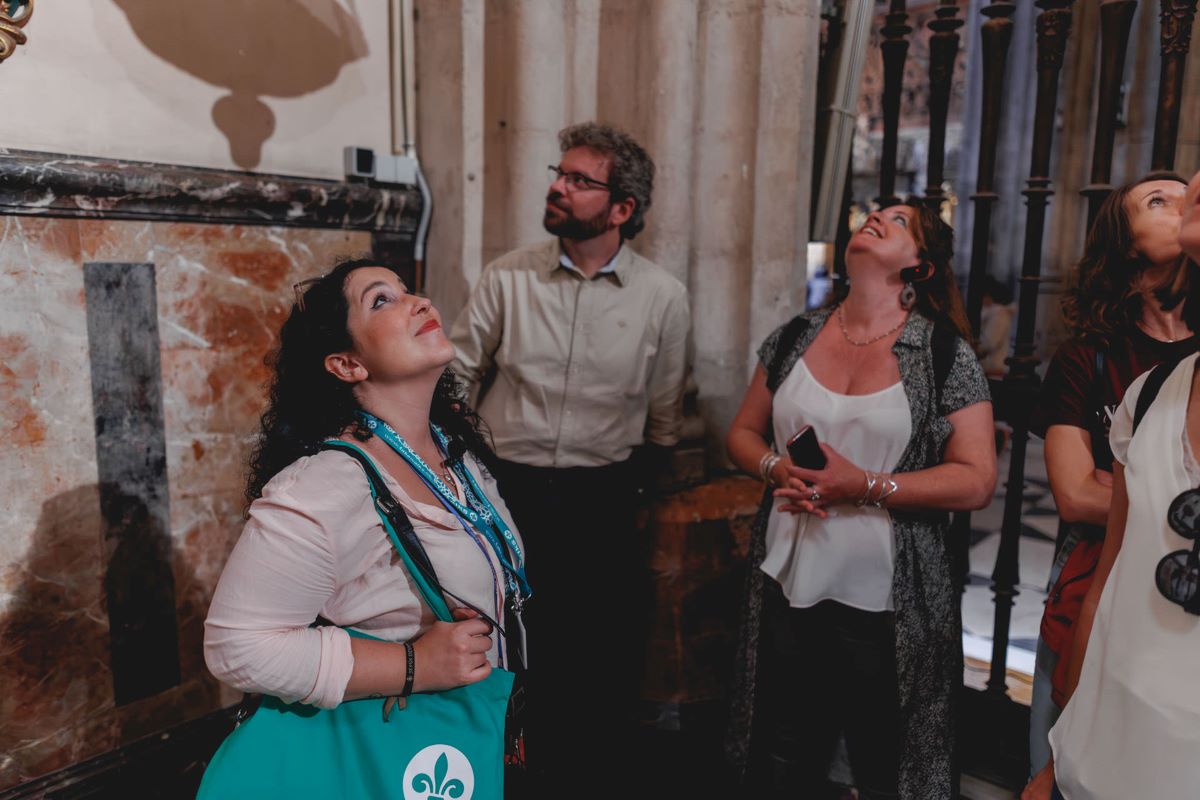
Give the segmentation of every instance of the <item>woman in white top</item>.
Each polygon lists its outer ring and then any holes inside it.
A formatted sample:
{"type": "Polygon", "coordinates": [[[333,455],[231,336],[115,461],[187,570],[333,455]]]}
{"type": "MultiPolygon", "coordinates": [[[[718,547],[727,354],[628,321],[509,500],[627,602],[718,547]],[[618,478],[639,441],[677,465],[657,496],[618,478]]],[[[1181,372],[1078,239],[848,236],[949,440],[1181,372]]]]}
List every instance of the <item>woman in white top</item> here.
{"type": "MultiPolygon", "coordinates": [[[[412,524],[453,607],[459,599],[501,621],[511,592],[499,550],[459,517],[401,455],[370,430],[365,412],[388,424],[460,501],[477,486],[512,529],[505,507],[484,464],[492,457],[447,365],[456,354],[430,301],[410,293],[396,272],[371,260],[347,261],[309,285],[283,326],[266,413],[251,463],[248,520],[219,580],[206,622],[205,658],[215,677],[238,689],[328,709],[355,698],[441,691],[481,681],[507,660],[500,634],[468,607],[453,608],[454,622],[436,621],[383,529],[364,469],[346,453],[319,449],[321,442],[338,437],[366,452],[412,524]],[[376,638],[351,637],[344,628],[353,628],[376,638]]],[[[520,543],[514,534],[507,560],[520,562],[520,543]]]]}
{"type": "Polygon", "coordinates": [[[954,795],[952,694],[961,681],[961,632],[949,555],[944,545],[947,510],[981,508],[991,498],[996,474],[992,415],[985,378],[967,340],[969,333],[951,268],[953,231],[926,207],[896,205],[871,214],[849,243],[845,260],[851,288],[832,307],[801,316],[772,334],[760,352],[761,361],[726,441],[731,460],[773,486],[751,545],[751,588],[741,647],[748,667],[735,690],[730,754],[760,791],[779,796],[824,797],[828,791],[826,776],[839,732],[844,733],[859,797],[949,798],[954,795]],[[806,424],[815,429],[827,465],[822,469],[801,469],[790,460],[784,444],[806,424]],[[779,668],[782,650],[793,650],[793,663],[779,668]]]}
{"type": "MultiPolygon", "coordinates": [[[[1194,354],[1173,368],[1133,432],[1134,410],[1152,372],[1133,382],[1111,424],[1110,443],[1115,457],[1112,502],[1099,563],[1074,629],[1074,643],[1069,661],[1068,702],[1050,735],[1053,759],[1025,788],[1022,800],[1043,800],[1053,795],[1073,800],[1124,800],[1135,797],[1195,797],[1200,786],[1200,691],[1195,683],[1200,657],[1200,606],[1195,597],[1199,572],[1196,538],[1200,531],[1194,492],[1200,483],[1200,374],[1194,354]],[[1192,578],[1179,586],[1159,588],[1159,578],[1166,559],[1192,578]]],[[[1190,181],[1183,204],[1179,243],[1192,261],[1200,261],[1200,175],[1190,181]]],[[[1194,265],[1180,272],[1188,282],[1186,303],[1198,302],[1200,272],[1194,265]]]]}

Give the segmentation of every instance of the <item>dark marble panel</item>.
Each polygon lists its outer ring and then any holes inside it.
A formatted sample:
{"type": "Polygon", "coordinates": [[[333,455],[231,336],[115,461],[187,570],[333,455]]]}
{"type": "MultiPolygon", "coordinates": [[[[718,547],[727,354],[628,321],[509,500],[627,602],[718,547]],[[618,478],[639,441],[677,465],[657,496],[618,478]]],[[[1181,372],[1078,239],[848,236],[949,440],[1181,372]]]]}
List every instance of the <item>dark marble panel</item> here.
{"type": "Polygon", "coordinates": [[[122,747],[82,761],[43,776],[0,791],[0,800],[72,800],[83,798],[123,800],[133,798],[173,800],[194,797],[205,767],[222,740],[233,729],[235,707],[220,710],[189,722],[156,732],[122,747]]]}
{"type": "Polygon", "coordinates": [[[169,500],[154,266],[150,264],[90,263],[84,265],[84,274],[101,510],[107,567],[104,582],[110,630],[111,662],[116,704],[120,705],[158,693],[181,682],[169,518],[169,500]]]}
{"type": "Polygon", "coordinates": [[[0,214],[160,220],[385,231],[413,236],[421,214],[422,198],[416,187],[390,186],[385,189],[374,185],[121,160],[45,153],[0,148],[0,214]]]}

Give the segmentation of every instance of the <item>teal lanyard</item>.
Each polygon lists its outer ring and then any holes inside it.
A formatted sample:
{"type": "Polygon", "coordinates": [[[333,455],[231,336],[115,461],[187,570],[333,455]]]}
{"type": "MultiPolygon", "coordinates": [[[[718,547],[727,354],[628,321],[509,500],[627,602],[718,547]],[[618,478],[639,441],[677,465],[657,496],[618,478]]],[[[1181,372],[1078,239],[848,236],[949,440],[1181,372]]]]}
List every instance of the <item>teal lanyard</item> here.
{"type": "MultiPolygon", "coordinates": [[[[404,459],[443,504],[462,521],[467,521],[486,538],[504,569],[507,587],[515,609],[519,611],[532,592],[525,574],[523,552],[515,536],[502,517],[496,510],[464,464],[460,462],[452,468],[462,484],[467,504],[463,503],[445,483],[390,425],[365,411],[358,411],[359,415],[369,430],[376,435],[404,459]],[[506,549],[499,536],[508,544],[506,549]],[[509,559],[510,550],[514,559],[509,559]]],[[[431,423],[430,427],[443,453],[448,450],[448,439],[439,428],[431,423]]]]}

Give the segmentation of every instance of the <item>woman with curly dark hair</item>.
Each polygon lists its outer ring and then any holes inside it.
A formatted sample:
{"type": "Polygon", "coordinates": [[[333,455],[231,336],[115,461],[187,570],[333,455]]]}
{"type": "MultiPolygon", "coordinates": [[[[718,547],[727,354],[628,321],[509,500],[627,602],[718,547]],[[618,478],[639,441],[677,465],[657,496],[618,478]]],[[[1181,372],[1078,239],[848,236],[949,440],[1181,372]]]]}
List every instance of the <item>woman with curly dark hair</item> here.
{"type": "Polygon", "coordinates": [[[1052,586],[1039,637],[1031,713],[1031,768],[1036,774],[1050,757],[1047,737],[1060,708],[1073,626],[1098,561],[1112,496],[1113,455],[1108,442],[1110,422],[1128,387],[1138,376],[1162,362],[1177,359],[1195,350],[1200,303],[1187,300],[1188,286],[1197,287],[1196,265],[1187,265],[1178,242],[1180,207],[1185,187],[1181,178],[1150,176],[1117,188],[1103,203],[1087,237],[1085,249],[1061,306],[1071,338],[1058,349],[1050,364],[1031,421],[1030,431],[1044,437],[1047,474],[1062,524],[1050,581],[1052,586]]]}
{"type": "MultiPolygon", "coordinates": [[[[267,409],[250,465],[248,521],[224,569],[206,621],[205,656],[212,673],[234,688],[273,697],[307,717],[359,698],[386,698],[382,719],[412,693],[438,693],[483,682],[509,665],[502,620],[529,592],[524,577],[522,545],[486,466],[494,458],[448,365],[456,354],[430,301],[409,291],[395,270],[372,260],[346,261],[308,285],[282,329],[267,409]],[[410,546],[429,561],[435,581],[412,567],[410,546]],[[440,587],[446,604],[438,611],[421,581],[440,587]],[[400,544],[409,522],[417,544],[400,544]],[[390,494],[401,511],[389,511],[381,495],[390,494]]],[[[495,764],[472,764],[476,777],[502,768],[498,751],[495,764]]],[[[341,785],[337,796],[360,796],[341,785]]]]}

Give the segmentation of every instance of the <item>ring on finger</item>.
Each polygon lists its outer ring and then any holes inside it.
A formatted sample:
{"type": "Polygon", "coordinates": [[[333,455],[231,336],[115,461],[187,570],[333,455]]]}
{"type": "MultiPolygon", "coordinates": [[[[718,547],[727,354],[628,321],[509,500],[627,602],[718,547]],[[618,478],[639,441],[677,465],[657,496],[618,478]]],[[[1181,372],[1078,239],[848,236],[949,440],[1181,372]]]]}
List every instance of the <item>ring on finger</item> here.
{"type": "Polygon", "coordinates": [[[812,490],[809,496],[809,500],[813,502],[820,500],[821,496],[816,490],[812,490]]]}

